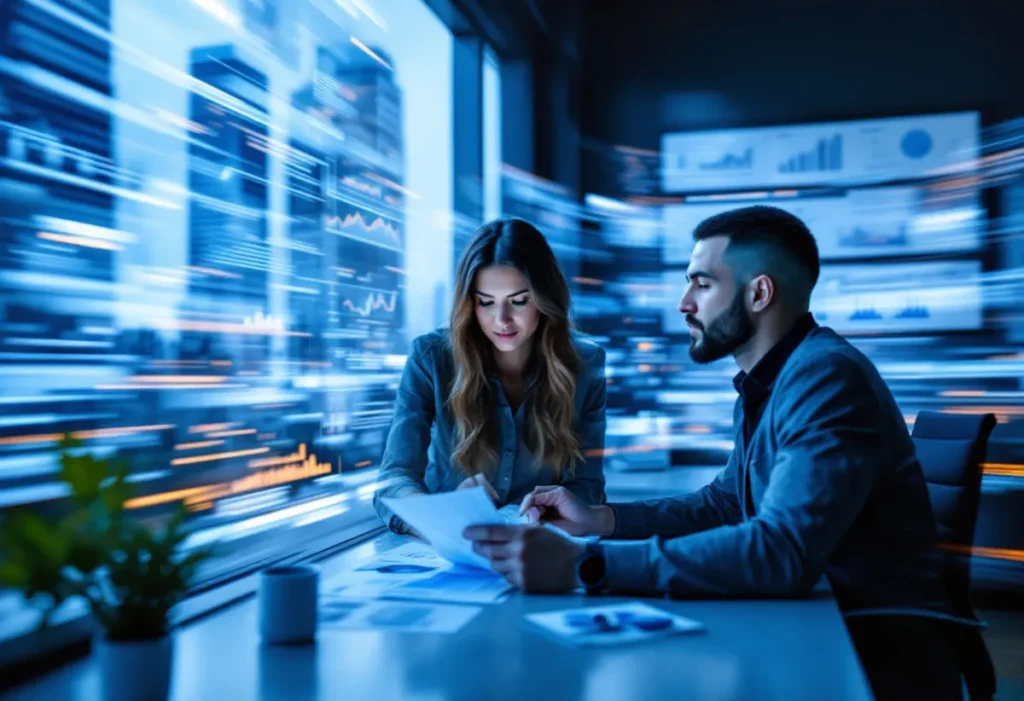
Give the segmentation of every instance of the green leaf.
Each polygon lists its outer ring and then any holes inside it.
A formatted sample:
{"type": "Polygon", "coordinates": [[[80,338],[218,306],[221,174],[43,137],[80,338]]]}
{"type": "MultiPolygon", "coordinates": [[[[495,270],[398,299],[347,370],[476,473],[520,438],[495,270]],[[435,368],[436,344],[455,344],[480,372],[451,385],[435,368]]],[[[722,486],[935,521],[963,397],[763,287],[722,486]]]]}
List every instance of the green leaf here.
{"type": "Polygon", "coordinates": [[[183,502],[179,504],[168,520],[165,526],[165,532],[169,534],[175,533],[179,533],[182,529],[188,515],[188,511],[183,502]]]}
{"type": "Polygon", "coordinates": [[[29,574],[25,568],[17,563],[8,561],[0,562],[0,585],[7,587],[20,589],[27,585],[29,581],[29,574]]]}
{"type": "Polygon", "coordinates": [[[113,477],[101,490],[101,500],[111,519],[116,520],[122,516],[124,509],[124,504],[132,495],[132,486],[127,480],[129,473],[129,464],[125,459],[113,461],[113,477]]]}
{"type": "Polygon", "coordinates": [[[62,561],[67,551],[68,543],[57,529],[51,526],[38,515],[28,510],[18,510],[9,515],[8,525],[12,532],[31,558],[33,550],[42,559],[50,563],[57,563],[62,561]]]}
{"type": "Polygon", "coordinates": [[[90,454],[76,454],[77,451],[65,450],[61,457],[61,477],[70,487],[72,500],[81,505],[87,504],[95,499],[99,492],[100,485],[106,476],[106,467],[104,463],[95,461],[90,454]]]}
{"type": "Polygon", "coordinates": [[[187,538],[190,532],[183,526],[188,515],[187,509],[182,502],[165,525],[162,541],[166,544],[169,557],[187,538]]]}
{"type": "Polygon", "coordinates": [[[68,564],[84,574],[90,574],[103,563],[104,553],[97,543],[83,538],[76,538],[71,541],[68,552],[68,564]]]}
{"type": "Polygon", "coordinates": [[[84,443],[81,439],[76,438],[70,433],[66,433],[58,445],[62,451],[67,451],[77,449],[83,447],[84,443]]]}
{"type": "Polygon", "coordinates": [[[201,564],[209,559],[213,554],[211,550],[207,549],[203,549],[190,552],[177,564],[179,568],[190,572],[195,569],[201,564]]]}
{"type": "Polygon", "coordinates": [[[26,599],[32,599],[38,596],[51,596],[56,606],[62,599],[60,588],[63,579],[59,568],[44,566],[34,568],[28,571],[28,581],[23,587],[23,594],[26,599]]]}

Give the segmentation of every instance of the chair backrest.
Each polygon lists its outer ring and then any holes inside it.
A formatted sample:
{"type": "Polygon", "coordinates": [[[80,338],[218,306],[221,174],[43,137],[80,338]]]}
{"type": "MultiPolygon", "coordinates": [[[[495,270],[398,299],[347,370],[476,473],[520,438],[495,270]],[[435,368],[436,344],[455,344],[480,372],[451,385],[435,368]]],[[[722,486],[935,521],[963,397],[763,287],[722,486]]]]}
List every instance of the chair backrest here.
{"type": "Polygon", "coordinates": [[[965,551],[972,545],[979,506],[982,469],[986,456],[989,437],[997,422],[993,414],[971,415],[948,414],[924,410],[917,415],[912,434],[918,457],[926,480],[940,543],[962,556],[951,557],[947,574],[947,581],[953,605],[959,615],[972,615],[969,602],[970,586],[970,559],[965,551]]]}

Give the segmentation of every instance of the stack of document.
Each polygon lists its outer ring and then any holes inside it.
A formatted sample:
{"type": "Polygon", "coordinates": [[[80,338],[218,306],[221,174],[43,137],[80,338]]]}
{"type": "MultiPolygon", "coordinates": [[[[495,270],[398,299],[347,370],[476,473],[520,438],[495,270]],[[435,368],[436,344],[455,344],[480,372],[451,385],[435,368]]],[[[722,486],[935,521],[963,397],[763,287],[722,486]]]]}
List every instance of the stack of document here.
{"type": "Polygon", "coordinates": [[[386,601],[352,602],[327,597],[321,604],[318,623],[326,628],[348,629],[355,630],[366,629],[449,634],[457,632],[483,611],[481,607],[448,605],[431,603],[395,602],[386,601]]]}
{"type": "Polygon", "coordinates": [[[462,537],[463,531],[471,525],[501,525],[519,520],[517,509],[499,512],[480,487],[452,492],[384,500],[385,505],[403,520],[430,541],[430,546],[423,543],[409,543],[384,553],[376,559],[353,570],[336,575],[325,584],[326,594],[334,599],[363,600],[379,598],[477,604],[492,604],[504,599],[511,587],[503,577],[492,570],[487,559],[473,552],[471,542],[462,537]]]}
{"type": "Polygon", "coordinates": [[[423,543],[408,543],[383,554],[374,560],[355,569],[337,574],[325,583],[325,592],[332,597],[359,600],[382,598],[424,600],[463,603],[488,604],[502,600],[511,588],[504,578],[492,571],[473,566],[455,565],[439,556],[423,543]]]}

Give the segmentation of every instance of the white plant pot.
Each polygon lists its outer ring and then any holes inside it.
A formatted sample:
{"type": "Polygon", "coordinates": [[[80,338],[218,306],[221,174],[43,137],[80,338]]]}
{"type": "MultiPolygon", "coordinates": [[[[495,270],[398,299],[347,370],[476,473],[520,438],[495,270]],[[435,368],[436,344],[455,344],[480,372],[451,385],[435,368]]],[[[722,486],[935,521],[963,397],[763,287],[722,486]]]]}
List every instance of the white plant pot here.
{"type": "Polygon", "coordinates": [[[100,675],[103,701],[166,701],[169,693],[172,664],[173,642],[170,634],[156,639],[133,641],[111,641],[101,634],[94,639],[94,654],[100,675]]]}

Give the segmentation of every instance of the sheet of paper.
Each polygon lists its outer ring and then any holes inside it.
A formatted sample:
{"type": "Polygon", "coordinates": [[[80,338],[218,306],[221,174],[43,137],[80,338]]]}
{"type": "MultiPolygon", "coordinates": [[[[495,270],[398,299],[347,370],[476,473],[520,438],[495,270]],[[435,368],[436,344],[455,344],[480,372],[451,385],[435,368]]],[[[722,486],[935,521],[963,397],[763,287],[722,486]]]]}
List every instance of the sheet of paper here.
{"type": "Polygon", "coordinates": [[[545,632],[566,643],[583,646],[605,646],[641,642],[691,632],[701,631],[705,628],[700,622],[670,613],[642,602],[630,602],[621,604],[584,608],[574,608],[527,615],[526,620],[538,626],[545,632]]]}
{"type": "Polygon", "coordinates": [[[473,552],[471,543],[461,535],[467,527],[474,525],[503,525],[507,523],[481,487],[395,499],[385,498],[382,503],[402,520],[426,538],[437,553],[451,563],[491,570],[487,559],[473,552]]]}
{"type": "Polygon", "coordinates": [[[498,510],[499,515],[503,519],[505,523],[512,525],[525,525],[529,523],[529,518],[525,515],[519,515],[520,506],[517,504],[510,504],[498,510]]]}
{"type": "Polygon", "coordinates": [[[402,584],[431,576],[451,568],[452,564],[442,558],[426,545],[421,543],[409,543],[382,554],[375,559],[351,570],[336,573],[324,582],[322,589],[325,593],[355,599],[370,599],[384,596],[392,589],[402,584]]]}
{"type": "Polygon", "coordinates": [[[421,543],[407,543],[397,548],[382,553],[375,559],[348,571],[337,573],[325,581],[322,589],[326,595],[353,600],[384,598],[406,599],[483,604],[495,603],[503,599],[511,588],[504,578],[490,570],[455,565],[437,555],[428,545],[421,543]]]}
{"type": "Polygon", "coordinates": [[[408,542],[380,553],[376,559],[364,565],[357,569],[370,568],[388,563],[416,565],[435,568],[446,568],[452,564],[440,556],[429,544],[417,540],[408,542]]]}
{"type": "Polygon", "coordinates": [[[423,603],[379,601],[360,603],[329,597],[322,597],[318,614],[318,625],[322,629],[376,630],[380,629],[410,632],[424,632],[449,634],[457,632],[480,613],[482,607],[423,603]]]}
{"type": "Polygon", "coordinates": [[[512,588],[502,576],[473,567],[457,566],[433,575],[405,582],[389,589],[385,596],[392,598],[481,604],[497,603],[503,600],[512,588]]]}

